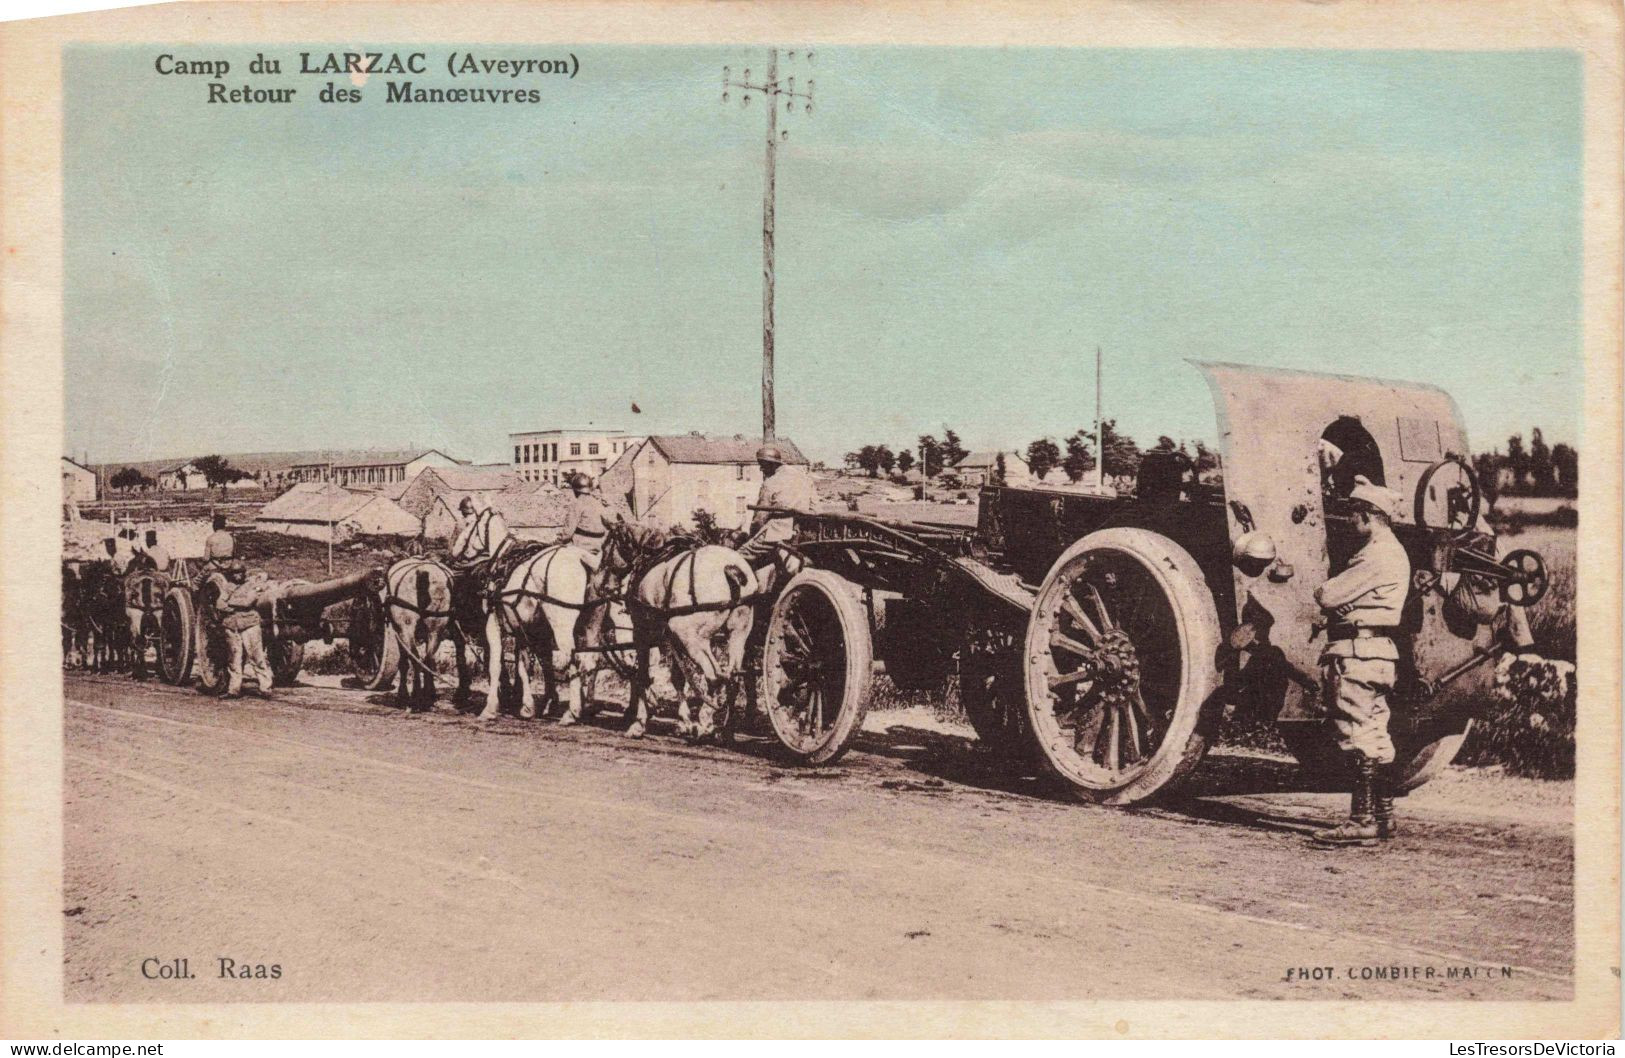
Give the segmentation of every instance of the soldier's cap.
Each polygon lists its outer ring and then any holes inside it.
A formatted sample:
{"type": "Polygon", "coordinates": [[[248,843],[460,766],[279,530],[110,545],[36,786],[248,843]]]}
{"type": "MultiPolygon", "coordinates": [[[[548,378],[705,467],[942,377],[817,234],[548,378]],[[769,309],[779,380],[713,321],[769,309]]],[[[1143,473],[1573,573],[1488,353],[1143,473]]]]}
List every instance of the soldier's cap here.
{"type": "Polygon", "coordinates": [[[1396,517],[1402,501],[1399,494],[1385,487],[1373,484],[1368,478],[1362,475],[1356,475],[1354,479],[1355,484],[1348,497],[1358,505],[1362,505],[1391,518],[1396,517]]]}
{"type": "Polygon", "coordinates": [[[769,463],[781,465],[785,462],[781,449],[775,445],[769,444],[764,444],[757,450],[755,458],[759,463],[769,463]]]}
{"type": "Polygon", "coordinates": [[[572,487],[586,487],[590,485],[591,481],[589,477],[585,472],[579,471],[573,471],[567,477],[567,483],[572,487]]]}

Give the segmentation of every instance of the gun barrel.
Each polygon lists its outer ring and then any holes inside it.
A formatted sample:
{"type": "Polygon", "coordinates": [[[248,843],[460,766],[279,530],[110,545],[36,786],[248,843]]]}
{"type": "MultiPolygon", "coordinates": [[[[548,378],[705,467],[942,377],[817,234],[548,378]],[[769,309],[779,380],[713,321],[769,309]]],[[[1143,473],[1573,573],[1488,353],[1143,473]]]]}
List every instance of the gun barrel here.
{"type": "Polygon", "coordinates": [[[282,616],[290,609],[302,611],[318,611],[332,604],[354,596],[364,589],[372,570],[363,570],[351,574],[318,582],[288,581],[272,584],[260,597],[257,607],[265,617],[270,617],[274,606],[282,616]]]}

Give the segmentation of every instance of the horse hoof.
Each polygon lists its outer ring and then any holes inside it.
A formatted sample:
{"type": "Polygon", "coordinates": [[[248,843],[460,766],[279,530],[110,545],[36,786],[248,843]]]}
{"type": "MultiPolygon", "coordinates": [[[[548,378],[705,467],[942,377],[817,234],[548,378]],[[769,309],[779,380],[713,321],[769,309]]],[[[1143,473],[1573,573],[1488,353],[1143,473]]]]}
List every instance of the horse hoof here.
{"type": "Polygon", "coordinates": [[[536,718],[537,713],[534,704],[526,704],[521,707],[518,714],[521,719],[528,720],[532,720],[536,718]]]}
{"type": "Polygon", "coordinates": [[[494,710],[485,710],[478,714],[477,719],[483,722],[493,722],[499,719],[500,714],[494,710]]]}
{"type": "Polygon", "coordinates": [[[646,725],[641,721],[633,724],[626,729],[625,734],[627,738],[640,739],[646,734],[646,725]]]}
{"type": "Polygon", "coordinates": [[[579,717],[567,712],[560,716],[557,722],[557,726],[562,727],[574,726],[580,723],[579,717]]]}

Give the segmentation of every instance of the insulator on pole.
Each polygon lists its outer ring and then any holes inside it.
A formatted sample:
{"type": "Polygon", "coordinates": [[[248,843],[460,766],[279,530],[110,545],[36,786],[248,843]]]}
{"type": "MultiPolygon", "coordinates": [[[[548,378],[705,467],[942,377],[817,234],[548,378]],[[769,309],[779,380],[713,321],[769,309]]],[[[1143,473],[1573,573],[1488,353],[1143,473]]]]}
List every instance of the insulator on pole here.
{"type": "Polygon", "coordinates": [[[729,102],[730,96],[728,92],[724,91],[722,94],[722,102],[725,103],[729,102]]]}

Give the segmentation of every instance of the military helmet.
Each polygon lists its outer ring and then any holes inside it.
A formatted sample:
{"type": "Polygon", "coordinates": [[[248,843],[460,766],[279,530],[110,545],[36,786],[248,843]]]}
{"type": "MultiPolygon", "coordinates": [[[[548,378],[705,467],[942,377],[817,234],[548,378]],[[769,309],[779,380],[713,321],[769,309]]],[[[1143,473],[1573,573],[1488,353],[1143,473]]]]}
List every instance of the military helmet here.
{"type": "Polygon", "coordinates": [[[1349,494],[1350,499],[1390,518],[1397,517],[1402,500],[1399,494],[1382,486],[1375,485],[1365,475],[1357,475],[1353,478],[1355,483],[1349,494]]]}
{"type": "Polygon", "coordinates": [[[591,479],[585,472],[577,470],[569,473],[566,477],[566,484],[573,488],[581,488],[585,489],[591,485],[591,479]]]}
{"type": "Polygon", "coordinates": [[[782,465],[785,461],[781,449],[773,444],[765,444],[758,448],[755,457],[758,462],[782,465]]]}

